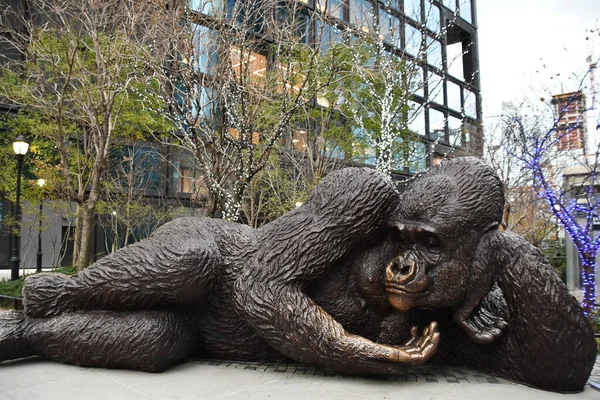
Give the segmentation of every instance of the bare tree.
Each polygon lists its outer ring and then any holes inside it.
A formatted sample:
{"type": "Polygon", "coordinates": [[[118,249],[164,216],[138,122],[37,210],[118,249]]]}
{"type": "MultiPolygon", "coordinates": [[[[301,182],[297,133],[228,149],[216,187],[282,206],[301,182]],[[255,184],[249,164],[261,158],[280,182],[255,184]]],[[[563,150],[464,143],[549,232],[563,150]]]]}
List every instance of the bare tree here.
{"type": "Polygon", "coordinates": [[[167,31],[159,35],[155,49],[162,63],[153,67],[153,71],[159,82],[159,92],[169,104],[168,114],[176,128],[169,142],[193,152],[209,194],[208,215],[235,220],[239,218],[243,199],[252,180],[267,164],[275,146],[280,140],[291,135],[291,120],[314,100],[320,90],[334,80],[336,68],[324,70],[320,63],[320,49],[309,44],[308,23],[320,15],[307,13],[296,1],[256,0],[235,3],[232,8],[224,7],[222,2],[207,0],[195,4],[194,10],[184,6],[174,10],[169,24],[161,25],[167,31]]]}
{"type": "Polygon", "coordinates": [[[110,0],[32,0],[27,2],[27,10],[6,9],[3,21],[12,21],[11,26],[3,25],[2,43],[16,52],[17,56],[4,61],[5,67],[0,84],[0,98],[20,109],[34,121],[32,136],[52,140],[55,146],[69,200],[76,202],[78,207],[74,243],[73,262],[80,268],[87,266],[90,260],[89,248],[96,206],[100,197],[101,180],[112,145],[121,138],[138,138],[147,128],[160,130],[159,118],[148,113],[141,114],[135,111],[143,108],[142,101],[154,101],[148,96],[139,96],[140,91],[151,84],[141,61],[149,54],[144,44],[144,26],[151,26],[155,11],[163,9],[164,5],[142,2],[110,0]]]}

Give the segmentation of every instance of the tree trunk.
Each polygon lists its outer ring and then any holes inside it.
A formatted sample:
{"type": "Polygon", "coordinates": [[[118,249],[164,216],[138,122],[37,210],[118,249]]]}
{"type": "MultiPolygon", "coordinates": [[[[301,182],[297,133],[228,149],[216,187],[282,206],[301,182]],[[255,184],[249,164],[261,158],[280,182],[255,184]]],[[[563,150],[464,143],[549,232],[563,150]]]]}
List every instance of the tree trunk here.
{"type": "Polygon", "coordinates": [[[83,210],[85,207],[80,203],[77,204],[75,227],[75,231],[73,237],[73,247],[72,264],[77,267],[80,263],[80,254],[81,242],[83,223],[83,210]]]}
{"type": "Polygon", "coordinates": [[[596,300],[595,293],[595,271],[596,267],[595,262],[595,254],[581,254],[582,270],[583,300],[582,305],[584,310],[584,314],[590,319],[594,318],[594,313],[596,300]]]}
{"type": "Polygon", "coordinates": [[[90,261],[90,247],[91,239],[93,234],[94,220],[94,208],[87,205],[84,207],[82,207],[83,212],[82,219],[81,238],[79,246],[79,259],[77,265],[78,271],[81,271],[89,265],[90,261]]]}

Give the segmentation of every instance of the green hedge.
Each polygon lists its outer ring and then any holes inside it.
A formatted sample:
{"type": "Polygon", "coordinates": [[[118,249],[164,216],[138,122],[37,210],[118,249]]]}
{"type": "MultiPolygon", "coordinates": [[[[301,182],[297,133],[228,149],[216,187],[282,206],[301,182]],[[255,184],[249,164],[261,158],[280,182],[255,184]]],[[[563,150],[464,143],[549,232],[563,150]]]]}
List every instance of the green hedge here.
{"type": "MultiPolygon", "coordinates": [[[[6,296],[17,297],[22,297],[22,291],[24,279],[23,277],[14,281],[8,280],[0,280],[0,295],[6,296]]],[[[62,267],[52,271],[69,275],[77,274],[77,267],[62,267]]],[[[0,300],[0,308],[8,308],[12,309],[14,306],[14,301],[6,299],[4,300],[0,300]]]]}

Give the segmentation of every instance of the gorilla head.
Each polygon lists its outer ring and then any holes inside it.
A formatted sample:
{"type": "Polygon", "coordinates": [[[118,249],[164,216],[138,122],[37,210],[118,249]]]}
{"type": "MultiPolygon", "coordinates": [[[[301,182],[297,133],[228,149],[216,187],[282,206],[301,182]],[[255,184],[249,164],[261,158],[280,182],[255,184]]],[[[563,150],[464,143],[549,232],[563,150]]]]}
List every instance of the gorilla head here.
{"type": "Polygon", "coordinates": [[[469,281],[470,266],[480,237],[487,231],[497,229],[502,217],[504,202],[502,183],[490,167],[480,160],[472,157],[462,157],[443,162],[415,181],[403,195],[397,219],[390,223],[391,229],[396,229],[401,243],[398,255],[389,262],[386,268],[386,288],[390,302],[396,308],[402,311],[418,308],[433,308],[455,306],[460,303],[465,294],[469,281]]]}

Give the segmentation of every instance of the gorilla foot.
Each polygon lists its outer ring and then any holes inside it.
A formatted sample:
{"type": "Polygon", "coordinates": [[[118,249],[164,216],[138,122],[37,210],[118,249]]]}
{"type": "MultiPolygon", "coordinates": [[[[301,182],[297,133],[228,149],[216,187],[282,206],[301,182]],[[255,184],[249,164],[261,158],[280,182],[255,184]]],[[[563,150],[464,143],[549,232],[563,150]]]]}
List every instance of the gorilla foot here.
{"type": "Polygon", "coordinates": [[[36,318],[54,316],[73,310],[72,306],[66,299],[66,292],[67,284],[71,281],[68,275],[57,273],[43,273],[29,276],[25,279],[23,290],[23,298],[24,312],[27,316],[36,318]]]}
{"type": "Polygon", "coordinates": [[[411,327],[411,338],[402,346],[394,348],[391,357],[391,361],[406,363],[415,366],[421,366],[434,355],[437,350],[440,338],[437,325],[437,322],[431,322],[423,331],[422,335],[419,337],[419,332],[417,327],[411,327]]]}
{"type": "Polygon", "coordinates": [[[22,312],[12,311],[0,311],[0,362],[2,361],[27,357],[34,355],[25,342],[24,334],[26,323],[26,318],[22,312]]]}

